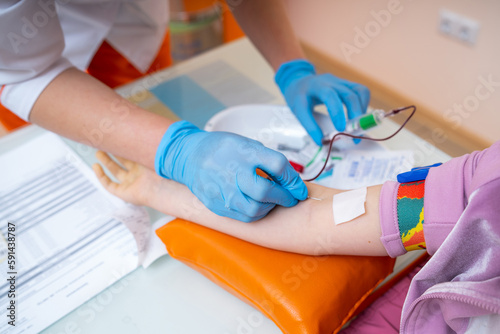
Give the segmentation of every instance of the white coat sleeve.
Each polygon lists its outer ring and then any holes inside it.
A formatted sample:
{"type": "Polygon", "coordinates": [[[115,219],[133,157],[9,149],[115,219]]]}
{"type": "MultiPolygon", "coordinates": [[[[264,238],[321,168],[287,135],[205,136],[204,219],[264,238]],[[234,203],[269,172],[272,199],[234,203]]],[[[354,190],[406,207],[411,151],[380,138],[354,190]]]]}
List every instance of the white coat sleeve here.
{"type": "Polygon", "coordinates": [[[34,104],[41,93],[54,78],[73,64],[61,56],[64,49],[64,37],[56,10],[55,0],[3,0],[0,5],[0,83],[3,87],[0,98],[2,104],[25,120],[29,120],[29,115],[34,104]]]}

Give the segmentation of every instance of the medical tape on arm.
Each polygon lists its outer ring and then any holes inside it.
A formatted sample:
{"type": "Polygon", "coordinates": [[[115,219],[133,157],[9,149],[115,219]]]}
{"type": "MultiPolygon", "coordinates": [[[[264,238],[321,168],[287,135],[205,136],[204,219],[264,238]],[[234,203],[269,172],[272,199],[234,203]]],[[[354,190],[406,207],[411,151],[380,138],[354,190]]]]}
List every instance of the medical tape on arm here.
{"type": "Polygon", "coordinates": [[[367,187],[357,189],[344,192],[334,195],[333,200],[333,213],[334,223],[337,225],[350,221],[360,216],[365,213],[365,205],[367,193],[367,187]]]}

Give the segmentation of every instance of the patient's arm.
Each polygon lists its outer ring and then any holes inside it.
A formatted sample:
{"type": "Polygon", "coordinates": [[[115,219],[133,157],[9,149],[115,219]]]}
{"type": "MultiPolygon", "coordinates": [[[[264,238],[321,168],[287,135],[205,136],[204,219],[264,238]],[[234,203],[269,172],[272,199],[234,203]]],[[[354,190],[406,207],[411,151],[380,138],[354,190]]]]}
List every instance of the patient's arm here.
{"type": "Polygon", "coordinates": [[[308,199],[291,208],[277,207],[261,220],[251,223],[245,223],[216,215],[205,207],[190,191],[187,187],[179,183],[159,177],[152,171],[136,163],[118,158],[122,166],[113,161],[106,153],[98,152],[97,157],[121,183],[113,183],[98,164],[93,166],[94,171],[105,188],[113,194],[131,203],[148,206],[164,213],[188,220],[256,244],[275,249],[313,255],[339,254],[383,256],[388,254],[380,240],[381,233],[379,221],[379,199],[381,186],[369,187],[365,207],[366,213],[352,221],[336,226],[333,220],[332,198],[341,191],[308,183],[309,196],[323,199],[319,201],[308,199]]]}

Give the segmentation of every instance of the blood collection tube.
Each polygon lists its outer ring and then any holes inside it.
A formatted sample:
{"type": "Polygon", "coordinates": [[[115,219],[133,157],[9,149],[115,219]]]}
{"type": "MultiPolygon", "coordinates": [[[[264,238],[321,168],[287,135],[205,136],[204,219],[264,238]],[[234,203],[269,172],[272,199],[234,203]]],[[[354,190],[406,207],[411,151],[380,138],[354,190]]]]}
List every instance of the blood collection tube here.
{"type": "MultiPolygon", "coordinates": [[[[376,109],[371,112],[357,117],[353,119],[347,121],[345,130],[343,132],[354,135],[361,135],[368,130],[380,124],[382,119],[386,117],[386,113],[380,109],[376,109]]],[[[338,132],[333,132],[323,138],[322,142],[324,146],[330,143],[331,138],[338,132]]]]}

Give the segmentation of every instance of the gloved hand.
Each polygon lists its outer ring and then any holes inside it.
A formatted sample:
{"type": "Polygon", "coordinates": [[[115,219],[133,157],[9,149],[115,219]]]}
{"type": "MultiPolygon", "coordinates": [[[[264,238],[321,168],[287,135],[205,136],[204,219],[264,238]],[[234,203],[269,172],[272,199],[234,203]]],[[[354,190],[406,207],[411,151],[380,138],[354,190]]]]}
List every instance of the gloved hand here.
{"type": "Polygon", "coordinates": [[[330,74],[317,75],[313,66],[309,61],[298,59],[282,64],[275,75],[275,80],[282,92],[288,105],[317,145],[321,145],[323,134],[312,113],[315,105],[321,104],[325,104],[335,127],[339,132],[344,130],[346,125],[346,121],[343,109],[343,105],[345,105],[349,119],[357,117],[366,112],[370,98],[370,92],[365,86],[338,78],[330,74]]]}
{"type": "Polygon", "coordinates": [[[280,153],[267,148],[259,142],[235,134],[224,132],[209,132],[203,131],[187,121],[179,121],[171,125],[165,134],[157,150],[155,160],[155,170],[161,176],[185,184],[206,207],[218,215],[225,216],[246,222],[257,220],[263,217],[276,205],[288,207],[296,205],[299,200],[305,200],[307,196],[307,189],[303,181],[284,156],[280,153]],[[261,177],[256,174],[256,167],[264,171],[274,180],[261,177]]]}

